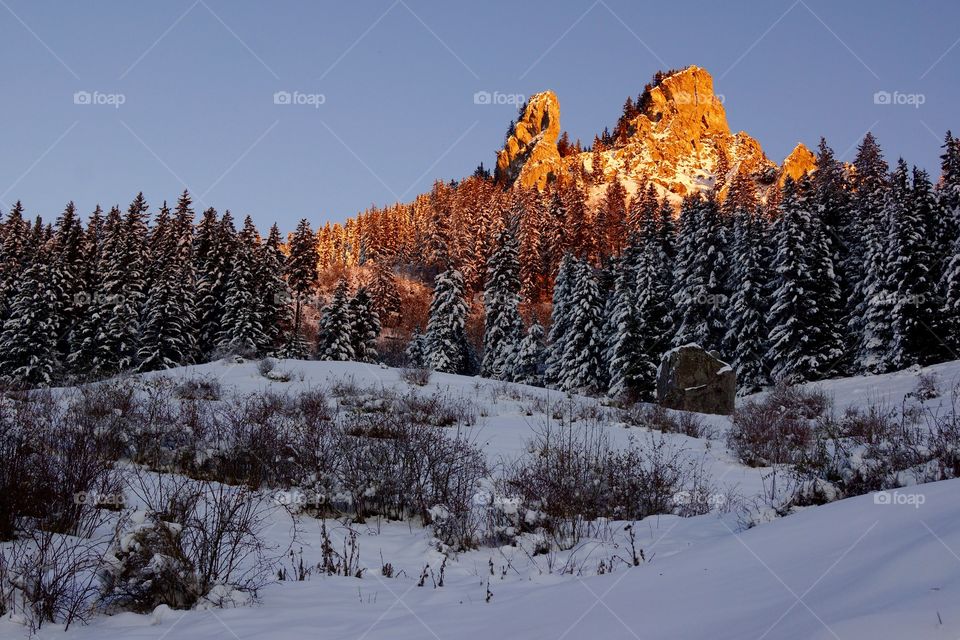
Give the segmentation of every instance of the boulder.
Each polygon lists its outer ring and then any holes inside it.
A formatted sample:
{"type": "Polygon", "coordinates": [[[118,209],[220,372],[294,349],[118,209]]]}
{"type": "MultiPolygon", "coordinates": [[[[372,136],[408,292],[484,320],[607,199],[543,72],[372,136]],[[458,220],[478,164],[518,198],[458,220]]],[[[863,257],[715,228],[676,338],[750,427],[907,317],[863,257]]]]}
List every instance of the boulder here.
{"type": "Polygon", "coordinates": [[[662,357],[657,376],[657,401],[661,406],[672,409],[703,413],[730,415],[733,411],[736,393],[736,375],[732,367],[696,344],[688,344],[669,351],[662,357]]]}

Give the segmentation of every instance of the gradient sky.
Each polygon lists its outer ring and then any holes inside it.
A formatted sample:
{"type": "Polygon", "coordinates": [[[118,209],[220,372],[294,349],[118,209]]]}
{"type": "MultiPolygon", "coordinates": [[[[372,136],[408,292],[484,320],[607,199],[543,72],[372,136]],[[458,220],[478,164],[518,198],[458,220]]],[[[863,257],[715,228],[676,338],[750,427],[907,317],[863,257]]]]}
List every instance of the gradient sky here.
{"type": "Polygon", "coordinates": [[[770,157],[779,162],[799,140],[813,147],[821,134],[848,160],[865,131],[872,128],[891,161],[900,155],[935,172],[945,129],[960,130],[960,4],[954,0],[910,2],[791,0],[779,2],[500,1],[381,0],[365,2],[214,0],[170,0],[165,2],[0,0],[0,71],[5,82],[0,107],[0,207],[21,198],[30,215],[56,216],[71,198],[85,214],[98,203],[126,205],[140,189],[154,207],[189,187],[200,207],[230,208],[238,218],[249,213],[262,228],[276,220],[287,231],[303,216],[315,223],[340,221],[369,205],[410,199],[437,179],[467,176],[481,160],[490,168],[516,106],[473,103],[476,91],[527,95],[550,88],[559,95],[563,128],[585,141],[615,122],[626,95],[636,95],[657,69],[698,64],[713,73],[716,91],[724,96],[731,128],[753,134],[770,157]],[[320,106],[273,104],[277,90],[325,96],[320,106]],[[922,106],[873,103],[877,90],[923,95],[922,106]],[[123,95],[123,105],[73,103],[78,91],[123,95]]]}

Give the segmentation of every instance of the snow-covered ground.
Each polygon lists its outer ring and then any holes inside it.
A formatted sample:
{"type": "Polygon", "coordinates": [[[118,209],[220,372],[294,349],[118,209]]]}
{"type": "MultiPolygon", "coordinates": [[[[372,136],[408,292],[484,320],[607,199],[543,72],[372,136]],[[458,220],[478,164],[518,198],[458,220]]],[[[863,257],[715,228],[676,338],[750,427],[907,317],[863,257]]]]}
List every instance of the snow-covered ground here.
{"type": "MultiPolygon", "coordinates": [[[[620,559],[631,555],[627,523],[609,523],[571,550],[537,555],[523,537],[518,546],[479,549],[443,558],[428,530],[412,523],[370,521],[354,526],[364,578],[313,576],[304,582],[277,582],[263,589],[257,603],[237,608],[177,611],[160,608],[151,615],[124,614],[96,617],[89,625],[72,627],[66,636],[79,639],[324,638],[582,638],[918,638],[960,638],[960,479],[905,488],[881,497],[867,495],[813,508],[744,531],[735,512],[720,512],[689,518],[653,516],[634,524],[635,544],[647,562],[633,569],[620,559]],[[384,563],[393,565],[393,578],[380,575],[384,563]]],[[[441,393],[472,399],[479,414],[475,435],[491,462],[519,455],[542,417],[532,407],[564,402],[565,395],[546,390],[436,373],[419,393],[441,393]]],[[[147,376],[218,379],[227,393],[248,393],[271,387],[292,392],[352,379],[358,386],[409,389],[397,370],[353,363],[281,361],[275,369],[289,375],[289,382],[267,380],[253,363],[200,365],[147,376]]],[[[719,435],[709,440],[669,434],[670,441],[706,465],[715,486],[748,499],[763,492],[765,470],[742,467],[727,450],[722,437],[730,422],[725,417],[703,416],[719,435]]],[[[834,398],[838,409],[882,400],[896,407],[918,384],[918,371],[828,381],[816,385],[834,398]]],[[[307,564],[319,560],[320,521],[303,516],[298,550],[307,564]]],[[[960,377],[960,361],[934,367],[943,395],[927,404],[950,402],[950,389],[960,377]]],[[[644,431],[614,422],[606,427],[613,442],[622,443],[644,431]]],[[[0,637],[21,637],[25,628],[5,619],[0,622],[0,637]]],[[[326,521],[336,545],[348,534],[347,524],[326,521]]],[[[63,637],[55,626],[43,626],[40,637],[63,637]]],[[[287,533],[279,526],[268,534],[280,541],[287,533]]]]}

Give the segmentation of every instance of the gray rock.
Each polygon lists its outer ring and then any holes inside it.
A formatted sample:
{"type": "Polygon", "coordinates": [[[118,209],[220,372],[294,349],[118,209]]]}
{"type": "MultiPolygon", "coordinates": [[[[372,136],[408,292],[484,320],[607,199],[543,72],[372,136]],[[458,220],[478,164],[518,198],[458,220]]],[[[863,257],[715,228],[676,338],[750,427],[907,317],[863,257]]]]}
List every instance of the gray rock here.
{"type": "Polygon", "coordinates": [[[730,415],[733,411],[736,393],[736,375],[732,367],[696,344],[689,344],[671,350],[663,355],[658,371],[657,382],[657,401],[661,406],[672,409],[703,413],[730,415]]]}

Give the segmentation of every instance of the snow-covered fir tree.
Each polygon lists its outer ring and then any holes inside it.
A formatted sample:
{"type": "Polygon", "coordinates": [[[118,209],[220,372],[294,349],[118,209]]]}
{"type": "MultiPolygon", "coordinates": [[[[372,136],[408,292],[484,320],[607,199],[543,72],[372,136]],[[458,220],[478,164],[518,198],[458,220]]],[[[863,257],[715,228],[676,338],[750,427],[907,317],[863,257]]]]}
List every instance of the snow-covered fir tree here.
{"type": "Polygon", "coordinates": [[[396,279],[386,257],[379,256],[374,259],[372,267],[373,272],[367,287],[373,303],[373,307],[382,323],[386,326],[392,326],[397,322],[401,309],[402,302],[400,296],[396,279]]]}
{"type": "Polygon", "coordinates": [[[379,359],[376,347],[376,341],[380,334],[381,326],[379,316],[375,308],[372,297],[366,287],[360,286],[348,303],[348,313],[350,325],[350,337],[353,354],[353,359],[359,362],[375,362],[379,359]]]}
{"type": "Polygon", "coordinates": [[[905,368],[914,364],[927,365],[942,359],[949,354],[936,330],[942,305],[939,294],[935,243],[937,236],[932,185],[925,171],[914,168],[909,189],[906,184],[906,163],[901,158],[894,173],[892,195],[904,199],[890,208],[890,290],[894,297],[892,328],[893,339],[889,347],[893,368],[905,368]]]}
{"type": "Polygon", "coordinates": [[[424,363],[427,367],[440,372],[464,374],[470,374],[474,367],[474,357],[466,336],[465,327],[467,313],[463,277],[459,270],[449,269],[440,273],[436,278],[427,327],[424,337],[424,363]]]}
{"type": "Polygon", "coordinates": [[[236,241],[230,274],[228,278],[224,311],[217,346],[218,352],[254,356],[267,341],[260,313],[261,309],[259,304],[260,292],[257,276],[257,256],[260,250],[260,239],[251,219],[248,215],[245,220],[243,228],[236,241]]]}
{"type": "Polygon", "coordinates": [[[571,254],[565,254],[561,261],[554,285],[552,310],[544,377],[547,384],[552,385],[559,385],[562,379],[562,370],[567,341],[570,331],[572,296],[576,275],[576,263],[571,254]]]}
{"type": "Polygon", "coordinates": [[[292,323],[290,303],[291,298],[290,289],[284,276],[284,266],[285,258],[281,249],[281,238],[278,226],[273,224],[266,239],[260,246],[256,256],[256,270],[255,279],[257,283],[259,295],[259,311],[263,328],[263,343],[257,346],[259,351],[266,354],[273,353],[287,343],[292,323]]]}
{"type": "Polygon", "coordinates": [[[192,260],[193,216],[189,194],[185,190],[180,198],[172,220],[167,221],[166,215],[159,215],[155,227],[164,231],[153,235],[153,249],[156,272],[144,305],[141,340],[139,354],[139,370],[148,371],[173,367],[191,362],[196,349],[195,337],[196,321],[194,305],[195,280],[192,260]]]}
{"type": "Polygon", "coordinates": [[[59,319],[56,310],[60,293],[52,287],[50,275],[51,267],[46,259],[40,259],[30,266],[19,278],[10,302],[10,310],[0,333],[0,374],[7,380],[33,385],[51,385],[60,373],[60,362],[57,347],[58,323],[59,319]]]}
{"type": "Polygon", "coordinates": [[[330,302],[323,308],[318,327],[316,353],[318,358],[322,360],[345,361],[353,360],[355,356],[352,339],[350,311],[349,306],[349,286],[345,279],[341,279],[337,284],[330,302]]]}
{"type": "Polygon", "coordinates": [[[808,181],[804,178],[797,182],[788,177],[784,185],[779,210],[779,216],[775,223],[776,253],[773,276],[775,285],[769,316],[769,348],[767,357],[771,365],[772,381],[793,384],[813,379],[821,366],[820,355],[813,350],[818,341],[817,328],[814,324],[817,300],[812,297],[815,287],[813,272],[810,265],[808,248],[811,237],[811,219],[808,181]]]}
{"type": "Polygon", "coordinates": [[[423,368],[427,367],[425,337],[419,327],[415,327],[412,334],[411,339],[405,351],[405,355],[409,366],[415,368],[423,368]]]}
{"type": "Polygon", "coordinates": [[[118,211],[109,215],[105,232],[101,275],[95,303],[97,320],[96,353],[94,357],[94,372],[99,375],[114,373],[135,367],[138,361],[139,342],[141,334],[140,311],[145,295],[145,269],[144,258],[148,230],[147,223],[147,205],[141,192],[129,206],[125,216],[121,218],[118,211]]]}
{"type": "Polygon", "coordinates": [[[638,256],[641,250],[635,237],[624,253],[616,268],[616,277],[608,308],[607,347],[605,358],[609,383],[608,394],[614,398],[634,399],[639,398],[644,383],[642,371],[644,353],[636,302],[637,268],[638,256]]]}
{"type": "Polygon", "coordinates": [[[487,278],[484,291],[485,324],[481,375],[503,380],[509,378],[509,361],[523,335],[523,325],[519,311],[520,281],[516,237],[512,228],[508,226],[499,233],[495,252],[491,256],[487,265],[487,278]]]}
{"type": "Polygon", "coordinates": [[[602,381],[605,376],[602,370],[603,362],[603,325],[601,314],[604,304],[596,277],[591,266],[585,261],[575,260],[573,264],[573,281],[567,310],[569,327],[564,337],[564,349],[560,369],[558,387],[565,391],[574,391],[597,392],[602,388],[602,381]]]}
{"type": "Polygon", "coordinates": [[[284,357],[305,358],[307,354],[307,347],[303,337],[301,327],[306,299],[315,286],[318,274],[316,237],[306,219],[301,219],[289,243],[289,256],[286,262],[287,281],[293,294],[293,325],[287,342],[282,349],[284,357]]]}
{"type": "Polygon", "coordinates": [[[887,260],[890,208],[895,206],[900,196],[891,197],[887,164],[874,137],[868,133],[859,147],[854,163],[854,191],[851,214],[854,225],[850,232],[858,238],[849,255],[847,273],[854,280],[852,300],[855,306],[850,318],[850,332],[858,338],[855,366],[857,370],[878,373],[888,371],[891,365],[888,348],[892,337],[891,323],[893,300],[889,287],[890,281],[887,260]]]}
{"type": "Polygon", "coordinates": [[[511,381],[518,383],[539,386],[543,385],[543,371],[545,352],[544,338],[545,334],[542,325],[535,321],[528,328],[526,333],[513,353],[509,364],[511,381]]]}

